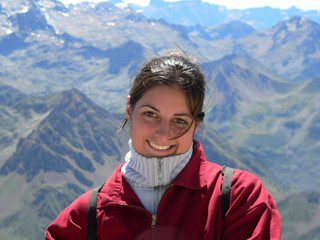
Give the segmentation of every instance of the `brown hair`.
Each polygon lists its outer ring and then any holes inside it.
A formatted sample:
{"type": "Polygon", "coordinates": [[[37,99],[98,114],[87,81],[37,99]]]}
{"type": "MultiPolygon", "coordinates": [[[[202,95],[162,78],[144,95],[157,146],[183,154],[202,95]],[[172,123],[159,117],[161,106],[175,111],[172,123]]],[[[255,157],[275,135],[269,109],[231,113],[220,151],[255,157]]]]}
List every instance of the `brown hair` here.
{"type": "MultiPolygon", "coordinates": [[[[147,90],[152,87],[158,85],[166,85],[179,87],[186,93],[190,108],[190,111],[194,121],[202,122],[205,114],[204,115],[203,109],[206,87],[206,83],[204,74],[201,71],[199,66],[191,61],[188,57],[182,56],[175,54],[170,54],[170,55],[154,58],[145,64],[135,78],[131,89],[129,93],[130,97],[130,101],[129,103],[133,109],[135,105],[147,90]]],[[[128,120],[125,118],[122,124],[122,128],[125,126],[128,120]]]]}

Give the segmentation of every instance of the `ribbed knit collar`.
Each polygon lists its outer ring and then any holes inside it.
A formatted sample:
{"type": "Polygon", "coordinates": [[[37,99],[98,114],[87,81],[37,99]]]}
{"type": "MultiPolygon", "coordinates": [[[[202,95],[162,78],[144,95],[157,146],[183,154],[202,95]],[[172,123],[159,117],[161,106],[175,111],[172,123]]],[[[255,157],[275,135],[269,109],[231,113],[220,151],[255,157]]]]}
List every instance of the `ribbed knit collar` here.
{"type": "Polygon", "coordinates": [[[190,147],[187,152],[182,154],[161,158],[148,158],[143,156],[136,151],[132,143],[132,141],[130,138],[129,143],[130,151],[126,155],[125,159],[126,163],[122,166],[121,172],[127,181],[131,184],[142,187],[155,187],[160,186],[167,185],[173,181],[181,171],[185,167],[189,161],[192,155],[193,149],[193,143],[190,147]]]}

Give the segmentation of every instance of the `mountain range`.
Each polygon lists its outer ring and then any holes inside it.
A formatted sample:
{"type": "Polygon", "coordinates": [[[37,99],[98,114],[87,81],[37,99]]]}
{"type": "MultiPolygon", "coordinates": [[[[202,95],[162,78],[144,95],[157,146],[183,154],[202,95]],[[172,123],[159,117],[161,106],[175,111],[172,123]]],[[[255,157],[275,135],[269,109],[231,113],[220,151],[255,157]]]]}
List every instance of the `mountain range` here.
{"type": "Polygon", "coordinates": [[[320,14],[319,9],[309,10],[305,10],[299,9],[293,6],[287,9],[283,9],[268,7],[263,7],[243,9],[229,9],[223,6],[197,0],[168,1],[160,0],[151,0],[147,6],[143,6],[131,3],[126,3],[120,0],[110,0],[114,3],[119,6],[127,5],[139,12],[150,18],[163,19],[169,23],[187,26],[200,25],[211,27],[235,21],[240,21],[249,25],[258,30],[268,29],[282,21],[288,20],[290,17],[299,16],[304,17],[314,21],[320,23],[320,14]]]}
{"type": "Polygon", "coordinates": [[[303,11],[292,8],[287,10],[284,18],[278,19],[267,13],[280,11],[271,8],[250,9],[247,18],[226,18],[231,12],[219,15],[213,10],[222,8],[197,1],[183,1],[171,4],[153,0],[147,8],[130,5],[126,7],[117,7],[120,2],[84,3],[67,6],[56,0],[13,0],[0,3],[0,150],[0,239],[41,239],[47,226],[63,208],[82,193],[106,180],[116,166],[122,162],[124,154],[128,149],[128,135],[125,130],[116,133],[122,119],[126,96],[132,80],[145,59],[172,51],[183,51],[200,65],[207,77],[208,89],[206,104],[206,120],[198,138],[202,142],[208,160],[221,164],[248,170],[259,176],[275,198],[283,219],[283,239],[320,239],[320,191],[318,186],[320,167],[319,163],[320,125],[319,99],[320,83],[319,25],[316,19],[317,11],[303,11]],[[191,23],[167,19],[156,14],[161,7],[174,17],[185,16],[191,23]],[[204,23],[188,15],[188,11],[205,19],[207,15],[216,16],[216,23],[204,23]],[[272,26],[261,22],[261,18],[277,21],[272,26]],[[257,19],[255,24],[246,19],[257,19]],[[173,14],[167,8],[174,10],[177,14],[173,14]],[[290,11],[296,15],[290,18],[290,11]]]}

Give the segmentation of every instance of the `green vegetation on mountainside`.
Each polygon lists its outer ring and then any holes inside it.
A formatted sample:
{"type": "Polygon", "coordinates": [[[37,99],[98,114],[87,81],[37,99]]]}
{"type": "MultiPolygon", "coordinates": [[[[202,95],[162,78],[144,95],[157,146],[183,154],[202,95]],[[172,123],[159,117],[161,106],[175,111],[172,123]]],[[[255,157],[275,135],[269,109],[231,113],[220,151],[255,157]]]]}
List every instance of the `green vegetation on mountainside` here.
{"type": "Polygon", "coordinates": [[[29,187],[28,191],[25,191],[19,202],[20,208],[0,221],[0,239],[11,239],[15,240],[22,239],[43,239],[45,230],[52,220],[55,219],[58,214],[84,191],[76,185],[71,184],[67,184],[61,187],[55,188],[49,185],[44,185],[38,186],[37,181],[33,181],[29,187]]]}
{"type": "Polygon", "coordinates": [[[282,220],[282,240],[318,240],[320,235],[320,229],[319,225],[320,219],[320,192],[298,192],[289,196],[284,200],[279,202],[277,206],[280,212],[282,220]]]}

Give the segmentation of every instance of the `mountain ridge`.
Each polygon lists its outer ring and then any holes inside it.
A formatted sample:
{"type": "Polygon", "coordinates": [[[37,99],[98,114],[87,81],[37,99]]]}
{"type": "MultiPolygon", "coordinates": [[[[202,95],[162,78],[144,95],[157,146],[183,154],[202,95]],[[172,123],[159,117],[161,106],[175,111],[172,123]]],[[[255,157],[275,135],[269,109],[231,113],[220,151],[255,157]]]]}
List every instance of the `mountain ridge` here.
{"type": "Polygon", "coordinates": [[[85,185],[92,186],[93,183],[89,181],[81,171],[83,170],[91,172],[96,171],[90,159],[84,153],[82,149],[87,149],[92,155],[97,163],[104,164],[103,153],[110,156],[115,155],[120,158],[119,153],[114,151],[114,143],[105,137],[112,135],[112,131],[105,129],[101,129],[102,132],[95,132],[93,138],[86,137],[86,128],[98,128],[99,121],[112,121],[113,116],[98,107],[77,90],[73,89],[74,90],[62,92],[61,100],[51,109],[47,109],[48,113],[46,118],[42,120],[37,129],[32,132],[27,138],[21,138],[17,145],[16,151],[11,158],[8,159],[1,168],[0,175],[6,175],[14,170],[19,174],[26,174],[28,182],[42,170],[46,172],[50,171],[65,172],[69,170],[74,171],[75,177],[85,185]],[[74,168],[69,162],[66,157],[74,160],[78,168],[74,168]],[[86,127],[84,119],[90,117],[90,125],[86,127]],[[100,120],[98,121],[91,117],[94,113],[100,120]],[[89,110],[94,112],[87,116],[89,110]],[[79,119],[76,123],[72,119],[79,119]],[[103,142],[101,138],[105,134],[103,142]],[[66,143],[60,146],[62,142],[66,143]]]}
{"type": "MultiPolygon", "coordinates": [[[[261,7],[242,9],[229,9],[223,6],[195,0],[188,0],[173,2],[169,2],[160,0],[158,1],[150,1],[149,6],[142,6],[130,3],[128,5],[137,11],[142,12],[145,16],[160,19],[162,18],[171,23],[189,26],[200,24],[208,26],[213,26],[227,22],[234,21],[241,21],[249,24],[253,27],[258,30],[266,29],[271,27],[278,23],[294,16],[300,16],[309,18],[319,23],[320,17],[319,10],[305,10],[299,9],[293,6],[287,9],[282,9],[270,7],[261,7]]],[[[112,0],[112,2],[116,4],[123,3],[122,1],[112,0]]]]}

